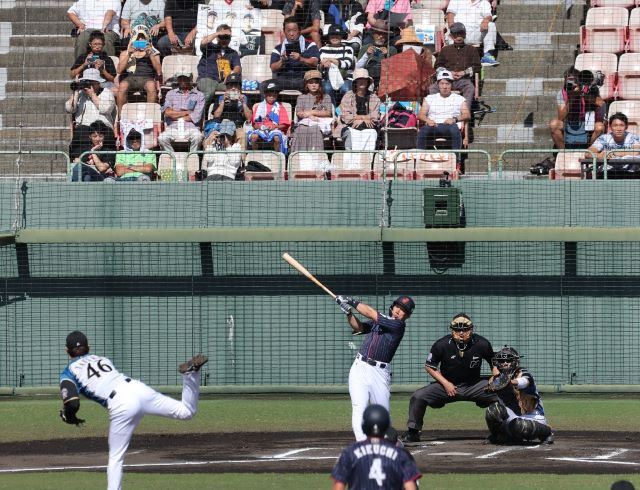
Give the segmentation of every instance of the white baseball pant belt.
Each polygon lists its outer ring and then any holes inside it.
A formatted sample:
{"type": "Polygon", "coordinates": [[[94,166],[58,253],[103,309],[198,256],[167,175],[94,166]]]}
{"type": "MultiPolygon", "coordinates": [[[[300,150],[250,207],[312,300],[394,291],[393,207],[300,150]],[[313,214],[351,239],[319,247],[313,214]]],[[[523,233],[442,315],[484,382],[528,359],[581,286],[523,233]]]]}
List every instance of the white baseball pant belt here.
{"type": "Polygon", "coordinates": [[[365,357],[358,353],[356,357],[358,359],[370,365],[378,367],[381,369],[385,369],[387,367],[388,363],[381,362],[371,358],[365,357]]]}
{"type": "MultiPolygon", "coordinates": [[[[109,398],[109,399],[113,399],[116,395],[117,394],[116,390],[114,390],[110,393],[109,398]]],[[[124,381],[128,383],[131,381],[131,378],[125,378],[124,381]]]]}

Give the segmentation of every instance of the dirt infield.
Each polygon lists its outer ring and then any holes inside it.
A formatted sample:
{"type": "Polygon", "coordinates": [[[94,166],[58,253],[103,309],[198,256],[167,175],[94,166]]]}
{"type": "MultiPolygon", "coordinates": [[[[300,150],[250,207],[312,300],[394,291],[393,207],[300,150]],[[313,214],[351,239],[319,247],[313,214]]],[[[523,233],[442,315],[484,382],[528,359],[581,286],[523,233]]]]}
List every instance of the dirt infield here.
{"type": "MultiPolygon", "coordinates": [[[[126,460],[127,471],[183,473],[204,472],[329,472],[343,447],[352,442],[352,435],[346,432],[272,433],[256,433],[176,435],[134,435],[126,460]]],[[[561,432],[556,434],[556,444],[549,446],[495,446],[483,444],[485,433],[468,431],[441,431],[427,434],[422,445],[409,448],[421,469],[433,473],[456,473],[539,472],[565,474],[576,473],[640,473],[640,433],[600,432],[561,432]]],[[[27,471],[103,470],[107,457],[107,438],[88,438],[79,444],[77,440],[48,440],[0,445],[0,473],[16,473],[27,471]]]]}

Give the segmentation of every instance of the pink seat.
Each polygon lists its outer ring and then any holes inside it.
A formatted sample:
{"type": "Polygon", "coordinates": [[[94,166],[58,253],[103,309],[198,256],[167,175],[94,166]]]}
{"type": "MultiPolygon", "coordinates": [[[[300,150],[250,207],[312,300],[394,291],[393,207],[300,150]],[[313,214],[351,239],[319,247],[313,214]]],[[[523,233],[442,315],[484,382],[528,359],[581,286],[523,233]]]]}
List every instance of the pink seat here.
{"type": "Polygon", "coordinates": [[[631,8],[636,5],[636,0],[590,0],[590,7],[616,7],[631,8]]]}
{"type": "Polygon", "coordinates": [[[558,152],[556,159],[554,174],[556,180],[569,179],[578,179],[582,178],[582,171],[580,163],[580,159],[584,157],[584,154],[579,152],[558,152]]]}
{"type": "Polygon", "coordinates": [[[581,27],[580,36],[581,52],[612,53],[622,53],[626,48],[629,13],[627,9],[622,7],[596,7],[588,9],[585,25],[581,27]]]}
{"type": "Polygon", "coordinates": [[[334,152],[332,158],[331,180],[371,180],[372,176],[372,162],[375,156],[375,152],[352,153],[350,152],[334,152]]]}
{"type": "Polygon", "coordinates": [[[245,164],[251,161],[256,161],[271,169],[267,172],[255,172],[247,171],[244,176],[246,181],[259,180],[282,180],[282,162],[284,158],[284,155],[270,152],[254,151],[248,151],[245,157],[245,164]]]}
{"type": "Polygon", "coordinates": [[[414,170],[416,154],[411,152],[395,150],[385,152],[379,152],[374,161],[373,171],[374,179],[380,179],[384,177],[387,180],[397,179],[400,180],[414,180],[415,176],[414,170]]]}
{"type": "Polygon", "coordinates": [[[415,175],[417,180],[440,178],[445,171],[448,172],[451,180],[458,180],[459,174],[456,165],[456,157],[454,153],[438,152],[421,152],[416,155],[415,175]]]}
{"type": "Polygon", "coordinates": [[[612,53],[582,53],[577,56],[574,65],[577,70],[582,70],[601,71],[605,77],[604,83],[600,88],[600,96],[604,99],[611,99],[615,97],[616,81],[616,74],[618,67],[618,60],[616,55],[612,53]]]}
{"type": "Polygon", "coordinates": [[[640,52],[640,8],[635,8],[631,11],[629,21],[628,36],[627,51],[634,52],[640,52]]]}
{"type": "Polygon", "coordinates": [[[620,56],[618,68],[616,98],[638,100],[640,100],[640,53],[627,53],[620,56]]]}
{"type": "Polygon", "coordinates": [[[295,152],[290,155],[288,165],[288,175],[290,180],[325,180],[327,172],[329,168],[329,160],[327,154],[323,152],[315,152],[311,153],[305,152],[295,152]]]}
{"type": "Polygon", "coordinates": [[[622,100],[620,101],[614,101],[609,105],[607,118],[618,112],[625,114],[629,121],[629,125],[628,130],[640,136],[640,100],[622,100]]]}

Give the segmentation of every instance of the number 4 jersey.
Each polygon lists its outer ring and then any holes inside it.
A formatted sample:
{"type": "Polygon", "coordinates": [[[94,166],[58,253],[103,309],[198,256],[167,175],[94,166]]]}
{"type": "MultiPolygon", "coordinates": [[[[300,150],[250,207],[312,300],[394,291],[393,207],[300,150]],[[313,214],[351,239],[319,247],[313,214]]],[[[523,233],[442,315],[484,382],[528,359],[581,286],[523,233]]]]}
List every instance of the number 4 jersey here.
{"type": "Polygon", "coordinates": [[[332,472],[332,478],[336,481],[346,484],[350,490],[402,489],[404,482],[417,480],[422,476],[413,459],[404,448],[399,448],[388,441],[384,440],[377,442],[369,439],[352,444],[344,450],[335,465],[332,472]]]}
{"type": "Polygon", "coordinates": [[[60,375],[60,380],[61,386],[64,381],[71,381],[76,387],[79,393],[97,402],[106,407],[109,396],[118,384],[125,380],[127,377],[116,370],[112,363],[108,358],[95,355],[85,355],[72,360],[60,375]]]}

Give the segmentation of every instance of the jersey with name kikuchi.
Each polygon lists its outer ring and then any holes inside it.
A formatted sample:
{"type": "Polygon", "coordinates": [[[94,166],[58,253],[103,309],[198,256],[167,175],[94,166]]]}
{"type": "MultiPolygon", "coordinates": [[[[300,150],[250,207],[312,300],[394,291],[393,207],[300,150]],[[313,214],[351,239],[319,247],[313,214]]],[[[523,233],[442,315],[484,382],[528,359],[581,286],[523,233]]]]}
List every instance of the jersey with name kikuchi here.
{"type": "Polygon", "coordinates": [[[332,479],[347,485],[350,490],[361,490],[402,489],[405,482],[418,480],[422,476],[414,461],[403,448],[399,448],[385,439],[374,442],[369,439],[352,444],[343,451],[332,471],[332,479]]]}
{"type": "Polygon", "coordinates": [[[363,333],[367,334],[358,352],[364,357],[370,358],[381,362],[390,363],[404,335],[406,325],[403,320],[398,320],[382,314],[378,312],[378,318],[374,321],[363,322],[363,333]]]}
{"type": "Polygon", "coordinates": [[[68,380],[75,384],[79,392],[88,398],[97,402],[106,407],[109,396],[116,386],[126,379],[125,375],[116,370],[112,363],[108,358],[90,354],[72,359],[68,365],[62,372],[60,376],[60,382],[68,380]]]}
{"type": "Polygon", "coordinates": [[[439,369],[442,375],[450,382],[454,384],[458,384],[462,383],[473,384],[480,380],[480,372],[483,359],[487,361],[490,366],[494,354],[493,349],[489,341],[485,338],[479,335],[473,334],[471,337],[464,350],[460,351],[451,334],[438,340],[434,343],[424,365],[435,370],[439,369]]]}

